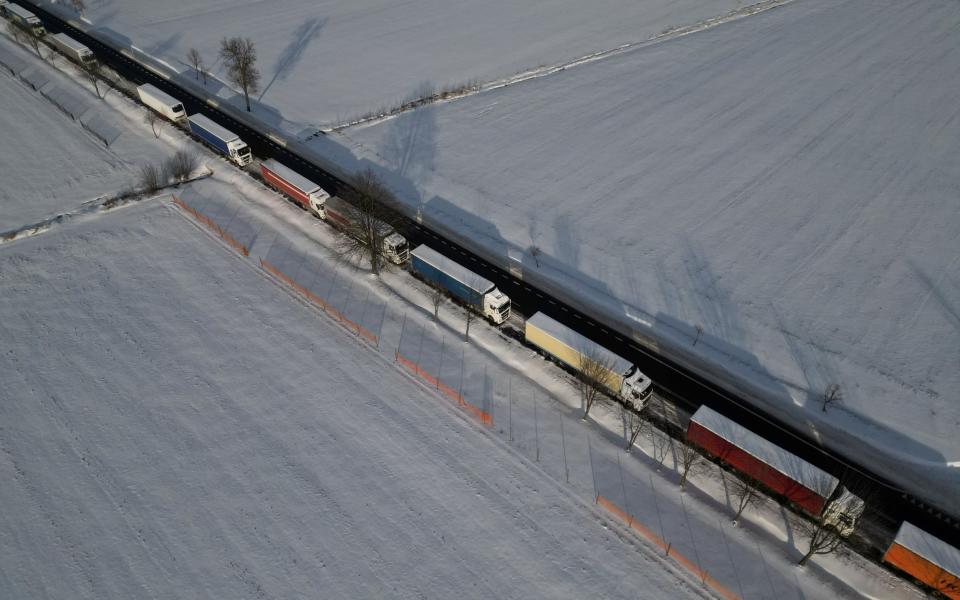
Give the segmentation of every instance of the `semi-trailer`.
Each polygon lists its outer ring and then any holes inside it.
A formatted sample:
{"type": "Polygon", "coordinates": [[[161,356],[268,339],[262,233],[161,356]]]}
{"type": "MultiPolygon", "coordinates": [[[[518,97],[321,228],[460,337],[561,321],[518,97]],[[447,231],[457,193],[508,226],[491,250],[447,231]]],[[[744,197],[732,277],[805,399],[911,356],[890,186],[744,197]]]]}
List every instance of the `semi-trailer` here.
{"type": "Polygon", "coordinates": [[[88,47],[72,38],[64,33],[52,34],[46,38],[47,42],[66,56],[71,60],[83,67],[90,67],[96,64],[97,60],[94,54],[88,47]]]}
{"type": "Polygon", "coordinates": [[[510,317],[511,303],[507,295],[498,290],[493,283],[452,260],[426,245],[420,245],[411,252],[411,268],[413,273],[423,279],[445,290],[453,296],[481,314],[495,324],[502,324],[510,317]]]}
{"type": "Polygon", "coordinates": [[[23,29],[28,31],[38,37],[44,36],[46,32],[41,20],[32,12],[16,4],[6,4],[6,14],[11,21],[23,29]]]}
{"type": "Polygon", "coordinates": [[[252,159],[251,150],[237,135],[201,114],[189,115],[188,120],[191,131],[203,141],[226,156],[241,167],[250,163],[252,159]]]}
{"type": "Polygon", "coordinates": [[[960,550],[935,537],[911,523],[904,521],[890,546],[882,558],[884,562],[904,572],[948,598],[960,600],[960,550]]]}
{"type": "Polygon", "coordinates": [[[851,535],[864,505],[863,500],[845,489],[837,478],[769,441],[703,404],[691,417],[687,431],[687,439],[708,453],[762,484],[774,492],[783,496],[813,516],[823,516],[823,520],[843,536],[851,535]]]}
{"type": "MultiPolygon", "coordinates": [[[[336,196],[329,196],[316,208],[311,210],[320,218],[349,235],[356,235],[358,210],[343,199],[336,196]]],[[[405,237],[389,225],[378,220],[374,220],[383,241],[381,251],[384,256],[393,263],[399,265],[404,264],[410,256],[409,245],[405,237]]]]}
{"type": "Polygon", "coordinates": [[[642,410],[646,405],[652,392],[652,381],[628,360],[605,348],[543,313],[538,312],[525,321],[525,341],[576,372],[591,364],[601,367],[602,376],[598,378],[610,394],[628,404],[638,411],[642,410]]]}
{"type": "Polygon", "coordinates": [[[137,87],[137,94],[143,104],[171,121],[177,123],[181,123],[187,120],[187,115],[183,105],[180,101],[159,89],[151,84],[147,83],[137,87]]]}
{"type": "Polygon", "coordinates": [[[302,207],[318,215],[322,212],[324,203],[330,198],[329,194],[318,185],[274,159],[270,159],[261,163],[261,173],[265,181],[280,192],[290,197],[302,207]]]}

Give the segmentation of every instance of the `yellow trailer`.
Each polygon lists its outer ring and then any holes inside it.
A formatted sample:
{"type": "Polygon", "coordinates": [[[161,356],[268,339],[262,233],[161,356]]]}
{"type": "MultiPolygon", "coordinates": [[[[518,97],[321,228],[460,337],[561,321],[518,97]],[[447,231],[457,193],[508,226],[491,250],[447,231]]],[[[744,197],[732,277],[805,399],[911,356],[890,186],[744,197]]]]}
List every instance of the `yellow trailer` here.
{"type": "Polygon", "coordinates": [[[525,341],[578,372],[585,363],[596,362],[602,365],[606,372],[603,382],[610,394],[632,405],[638,410],[644,407],[652,390],[652,381],[628,360],[599,345],[543,313],[538,312],[527,320],[525,326],[525,341]]]}

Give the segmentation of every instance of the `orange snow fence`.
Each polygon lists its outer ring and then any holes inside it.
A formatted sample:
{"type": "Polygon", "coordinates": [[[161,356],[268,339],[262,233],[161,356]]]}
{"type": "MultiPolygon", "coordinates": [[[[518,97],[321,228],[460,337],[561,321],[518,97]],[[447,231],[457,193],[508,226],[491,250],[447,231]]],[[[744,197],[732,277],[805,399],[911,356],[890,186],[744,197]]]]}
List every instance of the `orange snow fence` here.
{"type": "Polygon", "coordinates": [[[238,251],[244,256],[249,256],[249,250],[247,247],[236,240],[228,233],[210,219],[197,210],[190,206],[180,198],[175,196],[172,201],[216,234],[227,243],[238,251]]]}
{"type": "Polygon", "coordinates": [[[405,357],[398,351],[394,353],[396,361],[414,374],[423,379],[435,388],[462,406],[483,424],[489,426],[493,425],[493,416],[488,412],[479,408],[468,401],[464,397],[459,391],[455,390],[443,383],[423,369],[415,362],[405,357]]]}
{"type": "Polygon", "coordinates": [[[310,301],[322,309],[329,315],[341,322],[341,324],[375,346],[379,346],[379,336],[357,323],[349,319],[341,312],[279,270],[265,259],[260,258],[260,267],[291,287],[310,301]]]}
{"type": "Polygon", "coordinates": [[[630,528],[638,532],[652,542],[678,563],[727,600],[741,600],[738,596],[712,577],[703,569],[683,555],[646,527],[640,523],[632,516],[604,496],[598,495],[595,502],[623,521],[630,528]]]}

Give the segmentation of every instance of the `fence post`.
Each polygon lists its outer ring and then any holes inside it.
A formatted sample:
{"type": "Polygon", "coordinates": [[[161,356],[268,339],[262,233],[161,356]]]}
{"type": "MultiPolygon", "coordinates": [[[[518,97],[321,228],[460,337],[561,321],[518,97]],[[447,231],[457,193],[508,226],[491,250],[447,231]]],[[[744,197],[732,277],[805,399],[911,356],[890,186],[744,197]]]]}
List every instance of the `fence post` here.
{"type": "Polygon", "coordinates": [[[360,320],[358,324],[358,335],[359,333],[359,327],[363,324],[366,311],[369,300],[370,295],[373,290],[369,290],[365,298],[364,303],[363,309],[361,313],[360,320]]]}
{"type": "Polygon", "coordinates": [[[565,447],[565,439],[563,419],[563,413],[561,412],[559,413],[560,421],[560,425],[562,444],[562,449],[565,471],[565,480],[569,485],[569,471],[566,452],[565,447]]]}
{"type": "Polygon", "coordinates": [[[740,590],[741,598],[746,598],[736,565],[736,561],[734,560],[733,555],[726,537],[722,521],[718,517],[718,522],[725,548],[726,548],[728,557],[730,559],[733,569],[738,588],[740,590]]]}
{"type": "Polygon", "coordinates": [[[539,462],[540,458],[540,452],[538,432],[538,425],[537,400],[535,394],[533,398],[534,405],[535,427],[535,439],[536,457],[536,461],[539,462]]]}
{"type": "Polygon", "coordinates": [[[661,533],[661,539],[664,543],[668,543],[667,542],[663,525],[662,516],[659,510],[659,506],[657,500],[656,491],[652,477],[652,473],[648,474],[656,512],[658,517],[658,521],[661,533]]]}
{"type": "Polygon", "coordinates": [[[399,356],[405,329],[405,322],[407,314],[405,310],[402,318],[401,333],[397,348],[396,356],[399,356]]]}
{"type": "Polygon", "coordinates": [[[632,514],[630,510],[629,503],[625,487],[624,477],[623,475],[620,456],[620,452],[617,450],[617,460],[619,475],[621,483],[622,493],[624,501],[624,507],[628,516],[628,526],[632,526],[632,522],[633,518],[632,514]]]}
{"type": "Polygon", "coordinates": [[[588,430],[587,434],[589,459],[591,469],[591,473],[594,489],[595,503],[599,500],[599,495],[593,461],[592,453],[592,449],[591,438],[588,430]]]}
{"type": "Polygon", "coordinates": [[[700,574],[702,583],[705,585],[706,574],[701,563],[695,539],[693,534],[693,530],[690,524],[689,517],[685,505],[683,494],[680,498],[685,518],[690,535],[695,557],[700,574]]]}
{"type": "Polygon", "coordinates": [[[421,328],[421,337],[420,342],[418,348],[418,353],[415,365],[418,373],[422,372],[419,366],[422,355],[423,340],[425,336],[425,324],[421,328]]]}
{"type": "Polygon", "coordinates": [[[514,441],[512,427],[512,375],[508,380],[508,400],[509,406],[508,410],[509,428],[509,441],[512,442],[514,441]]]}
{"type": "MultiPolygon", "coordinates": [[[[460,380],[459,382],[458,397],[461,404],[465,403],[463,392],[464,375],[465,361],[465,349],[462,349],[461,358],[460,380]]],[[[486,374],[486,363],[484,366],[486,374]]]]}
{"type": "Polygon", "coordinates": [[[442,338],[441,348],[440,359],[438,367],[438,373],[436,379],[437,381],[436,388],[439,389],[440,382],[442,371],[442,364],[445,347],[445,337],[442,338]]]}

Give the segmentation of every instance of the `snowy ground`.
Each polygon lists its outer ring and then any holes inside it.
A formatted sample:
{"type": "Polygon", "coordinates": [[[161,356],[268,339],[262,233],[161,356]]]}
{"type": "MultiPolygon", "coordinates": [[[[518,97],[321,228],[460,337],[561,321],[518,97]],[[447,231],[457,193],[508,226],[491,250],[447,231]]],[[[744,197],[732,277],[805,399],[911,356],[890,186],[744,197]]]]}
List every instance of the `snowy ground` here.
{"type": "Polygon", "coordinates": [[[186,54],[191,47],[199,49],[214,73],[222,72],[216,58],[222,36],[247,35],[256,43],[262,76],[262,90],[255,98],[279,112],[287,121],[316,126],[337,123],[382,106],[390,106],[419,95],[427,88],[440,89],[475,81],[492,81],[545,65],[561,64],[586,55],[645,40],[673,26],[687,25],[733,10],[740,4],[734,0],[600,0],[588,3],[571,0],[535,2],[456,0],[452,1],[422,0],[399,3],[386,0],[286,0],[278,2],[207,0],[176,0],[171,2],[100,0],[89,2],[86,16],[100,33],[136,46],[143,51],[181,69],[187,69],[186,54]]]}
{"type": "Polygon", "coordinates": [[[598,523],[597,514],[533,465],[450,410],[381,357],[272,283],[250,262],[232,255],[165,203],[151,202],[71,224],[0,248],[2,334],[0,412],[0,537],[0,596],[13,598],[314,597],[488,598],[493,597],[634,597],[637,590],[656,598],[696,597],[685,582],[634,540],[614,534],[598,523]]]}
{"type": "MultiPolygon", "coordinates": [[[[957,350],[960,346],[960,264],[955,233],[959,225],[958,113],[960,47],[955,42],[960,4],[944,1],[808,0],[691,35],[631,51],[533,81],[408,113],[378,125],[347,130],[341,141],[351,152],[329,153],[350,169],[375,163],[414,210],[507,265],[509,255],[523,265],[525,278],[598,311],[665,353],[699,364],[701,371],[754,398],[785,420],[806,426],[811,436],[880,469],[890,477],[955,514],[960,510],[960,462],[957,350]],[[841,385],[843,402],[822,414],[817,400],[832,382],[841,385]],[[533,246],[543,251],[537,266],[529,251],[533,246]],[[697,325],[704,334],[693,348],[697,325]]],[[[329,137],[315,142],[336,149],[329,137]]]]}
{"type": "MultiPolygon", "coordinates": [[[[64,74],[74,72],[73,68],[63,57],[57,56],[56,67],[41,61],[33,52],[0,34],[0,50],[19,56],[50,77],[53,85],[71,92],[108,116],[111,123],[122,130],[121,136],[108,148],[74,120],[56,108],[39,93],[5,71],[0,73],[0,96],[4,100],[0,118],[3,152],[3,183],[0,187],[0,233],[40,221],[74,209],[97,198],[108,198],[135,185],[139,165],[146,162],[160,162],[175,151],[165,139],[157,140],[140,121],[142,108],[125,114],[111,109],[127,102],[115,91],[111,92],[106,103],[96,97],[92,88],[64,74]]],[[[51,51],[43,48],[45,56],[51,51]]]]}
{"type": "Polygon", "coordinates": [[[215,215],[250,235],[251,258],[239,258],[163,201],[78,217],[39,236],[0,245],[1,316],[0,456],[0,502],[6,509],[0,519],[0,597],[164,597],[170,594],[216,597],[315,595],[350,596],[451,597],[620,596],[677,597],[698,584],[673,562],[652,557],[651,544],[590,503],[597,492],[613,500],[743,598],[917,597],[914,590],[857,557],[818,559],[804,571],[792,567],[804,542],[795,518],[769,503],[747,514],[743,527],[731,528],[724,480],[713,470],[696,477],[687,496],[679,495],[671,457],[657,470],[648,441],[641,437],[645,453],[622,454],[616,412],[598,406],[591,424],[581,423],[568,379],[525,348],[475,324],[470,345],[459,344],[460,310],[444,308],[444,325],[430,325],[423,290],[402,273],[388,274],[380,284],[339,267],[315,241],[330,245],[330,229],[233,169],[223,168],[210,180],[190,186],[211,199],[215,215]],[[299,280],[329,282],[328,299],[378,329],[380,355],[256,270],[258,255],[283,256],[299,280]],[[461,418],[456,406],[414,384],[390,362],[394,347],[412,347],[445,382],[466,381],[468,398],[487,406],[495,420],[491,429],[461,418]],[[464,346],[459,358],[445,347],[464,346]]]}

